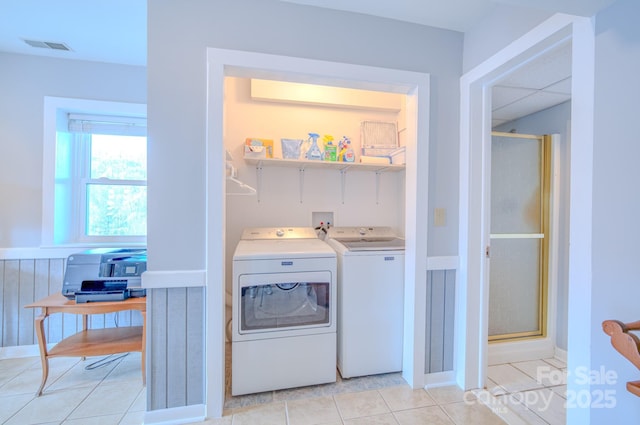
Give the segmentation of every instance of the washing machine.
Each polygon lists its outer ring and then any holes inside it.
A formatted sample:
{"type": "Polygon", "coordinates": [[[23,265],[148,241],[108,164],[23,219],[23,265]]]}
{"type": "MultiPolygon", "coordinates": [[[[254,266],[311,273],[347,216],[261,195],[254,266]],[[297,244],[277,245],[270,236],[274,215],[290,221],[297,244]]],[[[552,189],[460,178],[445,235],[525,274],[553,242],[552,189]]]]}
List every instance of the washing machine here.
{"type": "Polygon", "coordinates": [[[404,295],[404,274],[405,240],[396,235],[391,227],[334,227],[329,229],[325,240],[337,252],[338,270],[338,291],[337,366],[343,378],[394,372],[402,370],[404,295]]]}
{"type": "Polygon", "coordinates": [[[327,243],[319,239],[313,228],[299,227],[295,228],[248,228],[244,230],[233,257],[232,322],[232,395],[237,395],[327,383],[336,381],[336,302],[337,254],[327,243]]]}

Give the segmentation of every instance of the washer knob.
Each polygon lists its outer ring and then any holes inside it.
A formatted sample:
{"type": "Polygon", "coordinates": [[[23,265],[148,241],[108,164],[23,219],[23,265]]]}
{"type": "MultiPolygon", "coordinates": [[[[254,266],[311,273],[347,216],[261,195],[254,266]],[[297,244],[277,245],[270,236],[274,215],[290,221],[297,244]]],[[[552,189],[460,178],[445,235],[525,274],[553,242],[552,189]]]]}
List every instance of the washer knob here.
{"type": "Polygon", "coordinates": [[[367,229],[363,227],[362,227],[358,229],[359,234],[363,236],[367,234],[367,229]]]}
{"type": "Polygon", "coordinates": [[[277,229],[276,232],[276,236],[281,237],[285,235],[285,231],[282,229],[277,229]]]}

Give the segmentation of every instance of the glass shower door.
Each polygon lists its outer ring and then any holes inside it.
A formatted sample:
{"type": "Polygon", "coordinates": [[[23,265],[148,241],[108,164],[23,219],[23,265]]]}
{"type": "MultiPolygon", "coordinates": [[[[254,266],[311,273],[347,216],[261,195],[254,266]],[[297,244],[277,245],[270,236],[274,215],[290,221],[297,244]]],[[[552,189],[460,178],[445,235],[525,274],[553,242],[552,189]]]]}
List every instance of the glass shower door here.
{"type": "Polygon", "coordinates": [[[546,331],[547,276],[550,155],[550,137],[512,134],[508,133],[492,133],[491,166],[491,220],[490,249],[489,340],[493,341],[527,337],[545,336],[546,331]]]}

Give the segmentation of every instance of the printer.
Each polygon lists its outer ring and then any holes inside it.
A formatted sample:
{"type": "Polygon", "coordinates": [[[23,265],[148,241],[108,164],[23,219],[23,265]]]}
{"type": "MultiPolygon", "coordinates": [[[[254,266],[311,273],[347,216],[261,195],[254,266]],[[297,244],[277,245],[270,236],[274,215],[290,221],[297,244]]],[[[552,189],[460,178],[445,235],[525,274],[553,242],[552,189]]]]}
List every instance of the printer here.
{"type": "Polygon", "coordinates": [[[142,297],[146,295],[146,291],[141,286],[141,274],[146,270],[147,256],[146,248],[98,248],[73,254],[68,257],[63,280],[62,295],[77,302],[106,301],[122,300],[131,297],[142,297]]]}

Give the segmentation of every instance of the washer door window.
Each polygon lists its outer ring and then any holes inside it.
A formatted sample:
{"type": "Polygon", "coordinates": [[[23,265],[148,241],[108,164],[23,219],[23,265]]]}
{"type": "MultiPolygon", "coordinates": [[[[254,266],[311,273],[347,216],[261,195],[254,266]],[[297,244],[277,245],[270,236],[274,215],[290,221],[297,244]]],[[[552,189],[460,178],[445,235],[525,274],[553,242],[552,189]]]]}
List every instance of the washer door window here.
{"type": "Polygon", "coordinates": [[[314,327],[330,326],[331,322],[330,307],[330,298],[331,284],[329,276],[319,279],[315,276],[311,279],[309,274],[292,273],[291,275],[285,274],[278,274],[276,279],[271,275],[258,276],[254,275],[241,276],[240,283],[240,325],[239,330],[240,334],[247,333],[314,327]]]}

